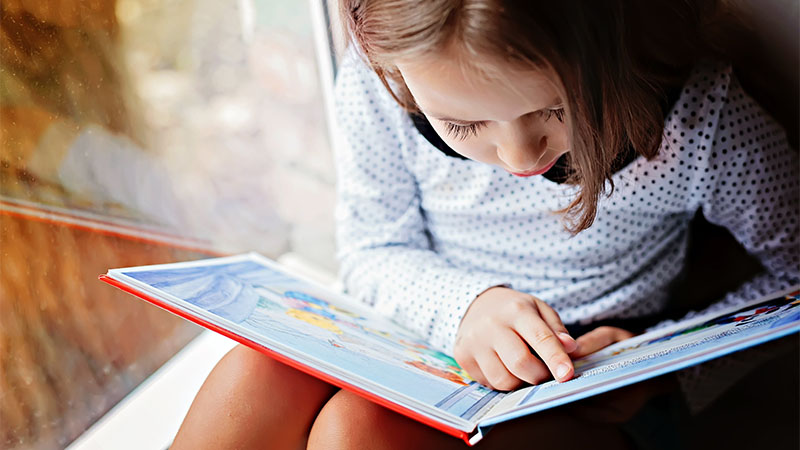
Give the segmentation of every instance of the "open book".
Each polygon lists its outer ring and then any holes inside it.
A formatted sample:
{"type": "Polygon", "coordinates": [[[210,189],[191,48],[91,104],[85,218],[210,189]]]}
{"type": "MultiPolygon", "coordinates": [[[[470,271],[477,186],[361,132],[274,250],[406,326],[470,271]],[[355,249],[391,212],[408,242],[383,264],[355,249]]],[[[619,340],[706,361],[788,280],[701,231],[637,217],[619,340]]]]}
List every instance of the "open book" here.
{"type": "Polygon", "coordinates": [[[796,332],[800,329],[800,291],[782,292],[720,315],[701,317],[615,344],[575,362],[575,378],[563,383],[549,382],[508,392],[495,391],[474,382],[452,357],[428,346],[424,340],[398,325],[374,314],[366,306],[297,275],[292,275],[275,263],[257,254],[235,256],[181,263],[108,270],[100,279],[171,312],[226,336],[339,387],[351,390],[386,407],[473,444],[493,425],[654,377],[796,332]]]}

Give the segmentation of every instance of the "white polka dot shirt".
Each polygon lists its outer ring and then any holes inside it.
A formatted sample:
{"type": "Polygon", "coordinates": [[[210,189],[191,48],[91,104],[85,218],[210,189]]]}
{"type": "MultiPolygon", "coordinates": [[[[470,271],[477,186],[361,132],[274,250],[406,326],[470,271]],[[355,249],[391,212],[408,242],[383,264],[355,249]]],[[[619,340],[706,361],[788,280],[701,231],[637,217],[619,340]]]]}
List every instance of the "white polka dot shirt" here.
{"type": "Polygon", "coordinates": [[[350,294],[426,337],[433,346],[451,353],[460,320],[475,297],[488,288],[501,285],[534,295],[554,307],[565,323],[582,323],[611,318],[632,318],[661,313],[667,301],[667,285],[679,274],[685,262],[689,221],[699,208],[710,222],[726,227],[765,268],[764,273],[749,281],[710,308],[729,306],[800,282],[798,255],[798,156],[787,144],[784,132],[740,87],[727,66],[709,63],[695,68],[665,123],[665,135],[658,156],[650,161],[640,157],[612,176],[616,187],[611,197],[601,197],[593,226],[571,238],[557,212],[569,204],[577,188],[540,177],[521,178],[486,164],[447,156],[427,141],[355,52],[350,51],[343,61],[336,88],[338,124],[348,143],[335,154],[338,173],[337,238],[343,283],[350,294]]]}

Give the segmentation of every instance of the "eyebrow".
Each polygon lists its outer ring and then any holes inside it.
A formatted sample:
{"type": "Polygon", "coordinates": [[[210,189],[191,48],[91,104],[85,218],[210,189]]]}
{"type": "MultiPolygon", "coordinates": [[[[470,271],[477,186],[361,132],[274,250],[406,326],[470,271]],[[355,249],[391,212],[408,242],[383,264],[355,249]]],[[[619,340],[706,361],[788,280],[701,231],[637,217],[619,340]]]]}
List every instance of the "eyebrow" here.
{"type": "MultiPolygon", "coordinates": [[[[485,122],[487,120],[470,120],[458,119],[449,117],[434,113],[426,113],[422,111],[424,115],[428,116],[440,121],[452,122],[452,123],[465,125],[477,123],[481,122],[485,122]]],[[[553,102],[549,102],[553,105],[559,106],[563,105],[563,101],[558,97],[556,97],[553,102]]],[[[546,106],[535,111],[539,111],[551,108],[551,106],[546,106]]]]}
{"type": "Polygon", "coordinates": [[[446,116],[441,114],[430,112],[423,111],[421,107],[419,112],[422,112],[425,116],[433,118],[440,121],[444,121],[462,124],[469,124],[486,121],[484,120],[470,120],[458,119],[446,116]]]}
{"type": "Polygon", "coordinates": [[[471,120],[473,121],[468,120],[458,119],[446,117],[440,117],[437,115],[430,115],[433,116],[436,120],[450,122],[458,124],[470,124],[475,123],[482,122],[482,120],[471,120]]]}

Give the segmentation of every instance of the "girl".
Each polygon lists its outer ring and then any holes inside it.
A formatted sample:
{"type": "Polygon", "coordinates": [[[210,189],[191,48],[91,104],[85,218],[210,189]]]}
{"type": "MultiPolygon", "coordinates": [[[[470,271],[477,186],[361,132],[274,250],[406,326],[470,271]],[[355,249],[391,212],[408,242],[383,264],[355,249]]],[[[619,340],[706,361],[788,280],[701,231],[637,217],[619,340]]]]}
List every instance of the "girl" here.
{"type": "MultiPolygon", "coordinates": [[[[711,16],[711,4],[671,1],[539,2],[476,0],[344,0],[341,9],[353,42],[337,80],[338,111],[349,146],[336,156],[339,174],[338,236],[343,279],[350,293],[417,331],[455,358],[478,382],[503,390],[548,379],[568,380],[573,374],[572,360],[658,324],[666,316],[669,288],[685,264],[688,221],[699,209],[710,222],[725,226],[766,269],[710,308],[724,308],[800,281],[797,256],[798,216],[797,155],[787,147],[784,132],[744,93],[727,65],[714,61],[713,42],[700,18],[711,16]]],[[[175,448],[223,447],[318,448],[459,448],[460,442],[244,349],[235,349],[220,362],[202,388],[175,442],[175,448]]],[[[609,397],[520,419],[489,435],[482,445],[501,448],[528,443],[564,446],[636,444],[638,418],[652,409],[647,402],[669,388],[665,379],[633,387],[610,402],[609,397]]]]}

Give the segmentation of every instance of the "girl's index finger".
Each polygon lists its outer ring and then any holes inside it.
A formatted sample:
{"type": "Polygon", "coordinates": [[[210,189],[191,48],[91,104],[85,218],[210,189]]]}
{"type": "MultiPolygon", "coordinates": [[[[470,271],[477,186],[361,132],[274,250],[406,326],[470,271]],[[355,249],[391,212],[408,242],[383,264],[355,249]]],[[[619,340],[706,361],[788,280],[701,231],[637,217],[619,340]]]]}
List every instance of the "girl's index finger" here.
{"type": "Polygon", "coordinates": [[[578,349],[578,343],[569,333],[567,329],[564,325],[557,312],[545,302],[539,299],[536,299],[535,304],[542,318],[556,334],[564,349],[568,354],[578,349]]]}
{"type": "Polygon", "coordinates": [[[514,327],[516,332],[531,346],[547,366],[549,370],[556,380],[561,381],[566,381],[571,378],[574,373],[574,368],[571,359],[562,345],[561,341],[557,335],[539,315],[532,311],[530,313],[520,315],[517,319],[514,327]]]}

